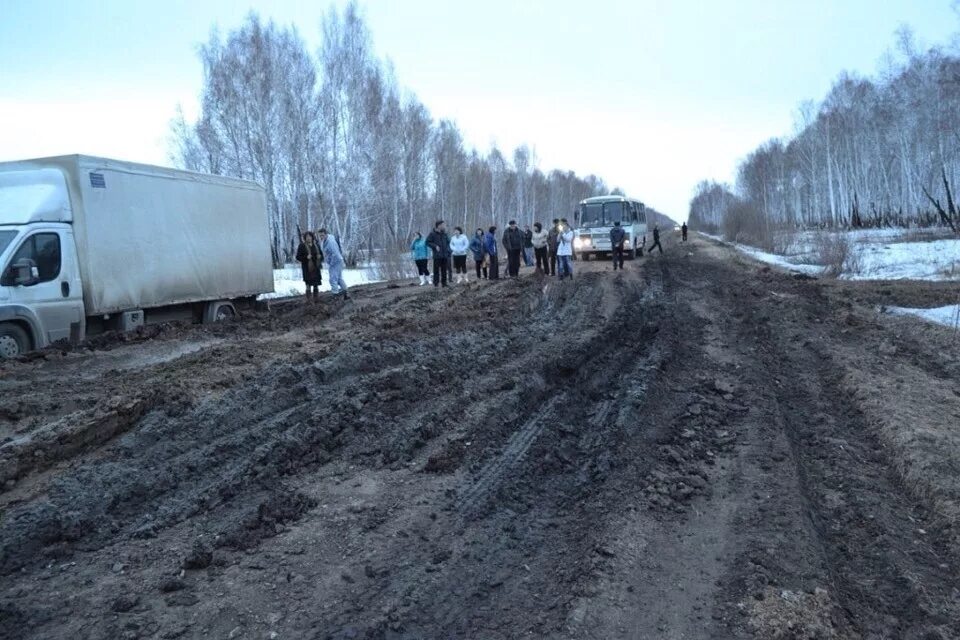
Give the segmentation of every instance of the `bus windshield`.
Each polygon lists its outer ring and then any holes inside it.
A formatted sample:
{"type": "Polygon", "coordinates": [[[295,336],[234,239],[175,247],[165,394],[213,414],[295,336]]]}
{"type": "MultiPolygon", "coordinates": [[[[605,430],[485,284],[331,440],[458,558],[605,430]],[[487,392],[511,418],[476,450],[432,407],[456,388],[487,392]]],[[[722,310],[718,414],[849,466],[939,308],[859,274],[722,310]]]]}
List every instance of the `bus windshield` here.
{"type": "Polygon", "coordinates": [[[584,227],[607,226],[612,226],[614,222],[628,220],[629,216],[624,214],[627,203],[621,202],[608,202],[606,203],[589,203],[581,206],[580,219],[580,226],[584,227]]]}

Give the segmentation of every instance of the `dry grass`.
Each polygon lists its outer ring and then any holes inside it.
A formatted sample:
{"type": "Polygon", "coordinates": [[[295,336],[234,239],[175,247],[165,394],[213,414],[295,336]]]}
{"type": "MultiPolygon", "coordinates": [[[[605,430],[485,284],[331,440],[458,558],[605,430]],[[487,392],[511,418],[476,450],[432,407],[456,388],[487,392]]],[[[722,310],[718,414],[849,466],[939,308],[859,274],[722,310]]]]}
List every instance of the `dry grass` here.
{"type": "Polygon", "coordinates": [[[815,237],[814,248],[815,263],[825,266],[825,275],[836,278],[843,274],[850,275],[859,273],[862,268],[859,256],[849,235],[842,232],[835,233],[821,232],[815,237]]]}
{"type": "Polygon", "coordinates": [[[373,271],[375,276],[379,279],[385,281],[390,281],[409,278],[416,275],[416,267],[409,251],[394,250],[392,251],[384,251],[377,256],[376,266],[373,271]]]}
{"type": "Polygon", "coordinates": [[[723,238],[728,241],[745,244],[756,247],[768,252],[775,252],[778,244],[777,237],[780,230],[770,224],[768,219],[758,207],[752,203],[745,201],[738,201],[727,208],[722,224],[723,238]]]}

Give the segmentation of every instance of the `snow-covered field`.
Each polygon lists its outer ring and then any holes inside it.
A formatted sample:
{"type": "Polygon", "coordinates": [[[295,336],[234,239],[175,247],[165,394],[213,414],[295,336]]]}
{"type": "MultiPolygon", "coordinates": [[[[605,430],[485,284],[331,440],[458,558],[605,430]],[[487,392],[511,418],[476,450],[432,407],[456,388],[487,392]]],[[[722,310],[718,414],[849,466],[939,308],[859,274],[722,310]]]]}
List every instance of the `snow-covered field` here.
{"type": "MultiPolygon", "coordinates": [[[[840,278],[854,280],[900,280],[904,279],[938,281],[960,280],[960,238],[918,239],[918,233],[899,229],[847,231],[854,257],[851,263],[857,265],[857,271],[841,273],[840,278]]],[[[769,253],[747,245],[725,242],[722,237],[702,234],[712,239],[732,246],[753,259],[791,271],[811,275],[819,275],[825,272],[825,266],[816,263],[816,234],[802,233],[793,237],[788,255],[769,253]]],[[[887,307],[884,311],[898,315],[910,315],[955,328],[960,328],[960,305],[950,305],[942,307],[925,309],[917,308],[887,307]]]]}
{"type": "Polygon", "coordinates": [[[955,329],[960,329],[960,304],[934,308],[925,309],[894,307],[887,307],[886,311],[895,315],[909,315],[916,316],[928,321],[941,324],[952,327],[955,329]]]}
{"type": "MultiPolygon", "coordinates": [[[[904,279],[927,280],[960,280],[960,238],[923,240],[915,238],[916,232],[899,229],[844,231],[852,244],[854,258],[851,262],[858,265],[856,272],[844,272],[839,276],[844,279],[859,280],[895,280],[904,279]]],[[[822,273],[826,267],[817,264],[816,235],[808,232],[795,235],[787,255],[772,254],[743,244],[728,243],[754,259],[793,271],[815,275],[822,273]]],[[[719,241],[724,242],[720,236],[706,236],[719,241]]]]}
{"type": "MultiPolygon", "coordinates": [[[[302,271],[300,265],[287,265],[283,268],[274,270],[274,292],[260,295],[258,299],[265,299],[301,295],[305,293],[306,287],[302,279],[302,271]]],[[[374,269],[369,267],[356,269],[344,269],[343,277],[348,287],[360,285],[379,281],[374,269]]],[[[319,291],[330,292],[329,274],[327,269],[323,269],[322,274],[323,283],[319,291]]]]}

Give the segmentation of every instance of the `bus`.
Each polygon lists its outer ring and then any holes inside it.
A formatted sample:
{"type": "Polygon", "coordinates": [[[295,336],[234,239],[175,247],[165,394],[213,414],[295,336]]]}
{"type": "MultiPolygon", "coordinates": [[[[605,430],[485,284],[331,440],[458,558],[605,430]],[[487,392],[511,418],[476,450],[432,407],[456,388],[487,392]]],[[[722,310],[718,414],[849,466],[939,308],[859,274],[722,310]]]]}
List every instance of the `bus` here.
{"type": "Polygon", "coordinates": [[[643,255],[647,230],[645,205],[640,201],[622,196],[589,197],[581,202],[577,211],[574,244],[574,249],[579,259],[588,260],[590,256],[609,257],[611,253],[610,231],[618,220],[625,232],[624,255],[630,259],[643,255]]]}

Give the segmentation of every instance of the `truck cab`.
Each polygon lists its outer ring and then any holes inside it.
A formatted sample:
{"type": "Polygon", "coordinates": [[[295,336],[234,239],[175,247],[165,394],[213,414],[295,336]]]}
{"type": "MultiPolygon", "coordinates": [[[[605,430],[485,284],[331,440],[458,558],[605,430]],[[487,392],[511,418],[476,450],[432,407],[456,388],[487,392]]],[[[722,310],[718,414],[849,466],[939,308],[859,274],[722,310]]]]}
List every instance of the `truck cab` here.
{"type": "Polygon", "coordinates": [[[70,201],[64,174],[54,169],[38,169],[0,173],[0,357],[12,357],[33,349],[41,348],[62,339],[78,340],[83,336],[85,319],[82,288],[71,220],[70,201]]]}

